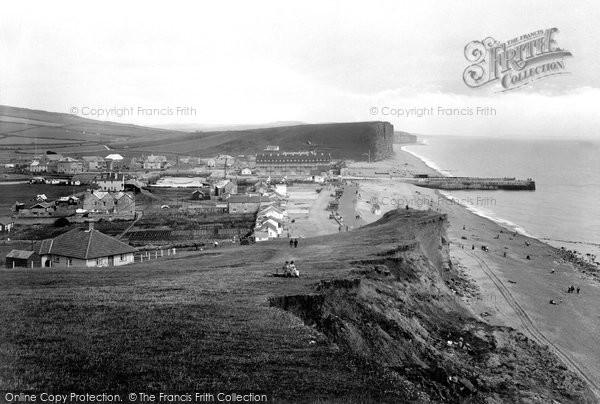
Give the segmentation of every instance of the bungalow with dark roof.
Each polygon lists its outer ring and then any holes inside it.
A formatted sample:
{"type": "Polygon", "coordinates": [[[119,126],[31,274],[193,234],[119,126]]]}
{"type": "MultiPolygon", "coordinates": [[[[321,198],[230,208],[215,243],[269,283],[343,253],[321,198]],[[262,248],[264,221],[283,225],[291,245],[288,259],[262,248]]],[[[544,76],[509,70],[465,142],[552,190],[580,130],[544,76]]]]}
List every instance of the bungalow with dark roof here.
{"type": "Polygon", "coordinates": [[[118,266],[133,263],[136,249],[114,238],[104,234],[97,230],[93,229],[93,225],[90,222],[90,229],[84,229],[80,228],[74,229],[55,238],[43,240],[40,247],[41,264],[45,267],[69,267],[73,266],[88,267],[97,267],[118,266]]]}

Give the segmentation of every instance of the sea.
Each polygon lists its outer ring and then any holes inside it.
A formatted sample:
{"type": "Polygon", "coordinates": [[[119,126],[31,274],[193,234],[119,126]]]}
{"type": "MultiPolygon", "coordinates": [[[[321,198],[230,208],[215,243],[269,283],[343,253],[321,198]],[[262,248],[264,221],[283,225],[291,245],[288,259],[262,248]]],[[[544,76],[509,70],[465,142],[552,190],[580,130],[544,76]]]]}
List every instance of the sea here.
{"type": "Polygon", "coordinates": [[[459,176],[533,178],[536,183],[536,191],[442,191],[449,197],[455,198],[476,214],[483,216],[520,233],[537,238],[554,246],[578,251],[582,254],[593,254],[600,257],[600,140],[496,138],[449,136],[420,136],[421,144],[402,147],[408,152],[418,157],[431,167],[444,175],[459,176]]]}

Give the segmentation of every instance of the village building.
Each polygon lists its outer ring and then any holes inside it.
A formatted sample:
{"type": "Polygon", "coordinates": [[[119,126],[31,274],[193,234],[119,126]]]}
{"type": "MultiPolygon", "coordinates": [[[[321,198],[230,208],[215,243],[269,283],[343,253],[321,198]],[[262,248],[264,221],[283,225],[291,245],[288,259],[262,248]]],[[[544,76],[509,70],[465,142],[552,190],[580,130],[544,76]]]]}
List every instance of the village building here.
{"type": "Polygon", "coordinates": [[[107,165],[107,169],[111,171],[116,170],[122,167],[124,163],[124,157],[119,154],[110,154],[105,157],[105,160],[107,165]]]}
{"type": "Polygon", "coordinates": [[[257,225],[255,229],[259,232],[265,232],[267,233],[269,238],[277,238],[281,234],[277,226],[272,223],[268,221],[261,224],[257,225]]]}
{"type": "Polygon", "coordinates": [[[252,171],[249,168],[245,167],[246,168],[242,168],[240,174],[243,175],[252,175],[252,171]]]}
{"type": "Polygon", "coordinates": [[[84,165],[84,169],[87,171],[101,171],[106,170],[107,166],[106,162],[104,158],[99,156],[83,156],[82,158],[84,165]]]}
{"type": "Polygon", "coordinates": [[[199,189],[201,190],[196,190],[192,192],[191,197],[192,200],[205,200],[210,199],[210,190],[208,189],[199,189]]]}
{"type": "Polygon", "coordinates": [[[9,232],[13,229],[14,225],[14,219],[11,217],[6,216],[2,216],[1,218],[0,216],[0,232],[9,232]]]}
{"type": "Polygon", "coordinates": [[[265,230],[255,230],[253,234],[254,240],[255,242],[268,241],[270,237],[269,236],[269,232],[265,230]]]}
{"type": "Polygon", "coordinates": [[[88,212],[94,213],[127,219],[135,217],[135,199],[132,193],[120,192],[112,192],[95,190],[93,191],[87,191],[84,196],[83,205],[83,209],[88,212]]]}
{"type": "Polygon", "coordinates": [[[284,226],[284,222],[275,218],[271,217],[264,217],[257,221],[256,228],[262,229],[263,228],[265,224],[270,224],[274,228],[278,238],[283,232],[284,226]]]}
{"type": "Polygon", "coordinates": [[[56,210],[56,206],[54,203],[44,202],[38,202],[26,210],[21,212],[26,215],[27,213],[33,216],[53,216],[56,210]]]}
{"type": "Polygon", "coordinates": [[[151,156],[147,156],[143,163],[143,168],[146,170],[159,170],[165,168],[166,162],[167,164],[167,159],[165,156],[159,155],[149,155],[151,156]]]}
{"type": "Polygon", "coordinates": [[[124,175],[120,173],[103,173],[93,181],[98,186],[100,190],[107,191],[124,191],[125,186],[125,182],[124,175]]]}
{"type": "Polygon", "coordinates": [[[32,173],[42,173],[47,172],[47,164],[43,162],[37,161],[39,160],[34,160],[29,166],[29,171],[32,173]]]}
{"type": "Polygon", "coordinates": [[[221,197],[228,194],[237,194],[237,184],[231,181],[226,179],[216,181],[213,185],[213,195],[216,197],[221,197]]]}
{"type": "Polygon", "coordinates": [[[232,214],[241,213],[255,213],[259,211],[260,207],[270,202],[269,198],[265,196],[237,195],[231,195],[227,201],[228,203],[228,213],[232,214]]]}
{"type": "Polygon", "coordinates": [[[312,170],[328,171],[331,161],[331,157],[329,153],[317,152],[264,152],[256,155],[256,167],[263,175],[274,176],[309,176],[312,170]]]}
{"type": "Polygon", "coordinates": [[[274,205],[268,205],[268,206],[261,208],[258,213],[257,217],[272,217],[281,221],[283,221],[286,215],[285,214],[284,210],[274,205]]]}
{"type": "Polygon", "coordinates": [[[134,262],[134,254],[136,250],[132,247],[114,238],[104,234],[97,230],[93,229],[93,224],[90,223],[90,229],[76,228],[53,239],[47,239],[42,241],[39,253],[41,257],[41,265],[44,267],[98,267],[117,266],[129,264],[134,262]]]}
{"type": "Polygon", "coordinates": [[[84,171],[82,162],[78,160],[74,159],[70,157],[66,157],[58,161],[57,164],[56,172],[60,174],[74,174],[81,173],[84,171]]]}
{"type": "Polygon", "coordinates": [[[46,172],[51,173],[58,173],[58,161],[49,161],[46,165],[46,172]]]}
{"type": "Polygon", "coordinates": [[[287,184],[284,183],[274,184],[273,190],[275,193],[283,197],[287,196],[287,184]]]}
{"type": "Polygon", "coordinates": [[[41,267],[41,257],[34,251],[30,251],[14,249],[9,252],[5,258],[5,266],[8,270],[8,268],[18,268],[16,267],[26,268],[41,267]]]}
{"type": "Polygon", "coordinates": [[[261,180],[254,185],[254,192],[256,192],[262,195],[262,194],[266,194],[269,190],[269,186],[265,181],[261,180]]]}

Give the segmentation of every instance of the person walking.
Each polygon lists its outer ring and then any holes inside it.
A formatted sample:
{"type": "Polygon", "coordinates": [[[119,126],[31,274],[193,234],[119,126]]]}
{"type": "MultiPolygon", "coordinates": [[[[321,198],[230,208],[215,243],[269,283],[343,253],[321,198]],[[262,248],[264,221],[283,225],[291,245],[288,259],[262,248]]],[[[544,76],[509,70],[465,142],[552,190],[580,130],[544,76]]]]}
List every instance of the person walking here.
{"type": "Polygon", "coordinates": [[[577,287],[576,292],[578,295],[580,292],[580,287],[577,287]]]}
{"type": "Polygon", "coordinates": [[[294,242],[292,238],[291,237],[289,242],[290,248],[293,247],[294,242]]]}
{"type": "Polygon", "coordinates": [[[298,244],[298,239],[294,239],[293,245],[294,243],[294,248],[297,248],[298,244]]]}

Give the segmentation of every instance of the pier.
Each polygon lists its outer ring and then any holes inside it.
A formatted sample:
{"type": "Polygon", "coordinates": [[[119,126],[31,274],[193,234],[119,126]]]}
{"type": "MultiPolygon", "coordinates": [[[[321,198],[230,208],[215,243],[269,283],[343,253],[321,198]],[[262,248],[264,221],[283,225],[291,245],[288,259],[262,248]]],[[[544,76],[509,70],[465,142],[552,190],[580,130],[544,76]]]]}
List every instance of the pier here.
{"type": "Polygon", "coordinates": [[[525,180],[513,178],[489,178],[467,177],[437,177],[419,176],[409,181],[415,185],[428,188],[448,190],[523,190],[534,191],[536,188],[534,180],[529,178],[525,180]]]}

